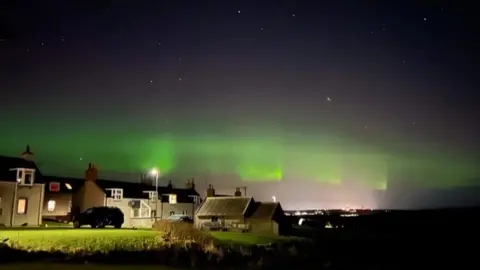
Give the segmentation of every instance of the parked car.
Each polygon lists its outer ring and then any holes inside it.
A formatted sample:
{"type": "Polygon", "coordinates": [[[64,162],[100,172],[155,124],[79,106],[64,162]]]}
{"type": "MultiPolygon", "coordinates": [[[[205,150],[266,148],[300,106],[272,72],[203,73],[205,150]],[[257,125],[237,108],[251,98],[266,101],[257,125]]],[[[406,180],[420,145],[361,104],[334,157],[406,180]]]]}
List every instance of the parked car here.
{"type": "Polygon", "coordinates": [[[193,219],[188,216],[188,215],[175,214],[165,219],[171,222],[180,222],[193,223],[193,219]]]}
{"type": "Polygon", "coordinates": [[[115,207],[92,207],[81,213],[73,217],[73,224],[74,228],[78,228],[84,225],[89,225],[93,228],[103,228],[106,226],[112,226],[115,228],[121,228],[124,222],[124,214],[119,208],[115,207]]]}

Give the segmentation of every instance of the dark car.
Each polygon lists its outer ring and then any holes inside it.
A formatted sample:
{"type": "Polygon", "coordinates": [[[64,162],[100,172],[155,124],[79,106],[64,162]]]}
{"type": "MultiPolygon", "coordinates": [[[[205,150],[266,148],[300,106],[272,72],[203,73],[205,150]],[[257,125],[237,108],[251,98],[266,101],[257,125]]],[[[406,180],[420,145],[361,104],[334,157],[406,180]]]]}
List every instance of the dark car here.
{"type": "Polygon", "coordinates": [[[173,222],[180,222],[193,223],[193,219],[186,215],[175,214],[167,218],[168,221],[173,222]]]}
{"type": "Polygon", "coordinates": [[[77,215],[73,217],[73,224],[74,228],[78,228],[83,225],[89,225],[93,228],[103,228],[106,226],[112,226],[116,228],[121,228],[124,222],[124,215],[122,211],[118,208],[114,207],[93,207],[88,209],[82,213],[77,215]]]}

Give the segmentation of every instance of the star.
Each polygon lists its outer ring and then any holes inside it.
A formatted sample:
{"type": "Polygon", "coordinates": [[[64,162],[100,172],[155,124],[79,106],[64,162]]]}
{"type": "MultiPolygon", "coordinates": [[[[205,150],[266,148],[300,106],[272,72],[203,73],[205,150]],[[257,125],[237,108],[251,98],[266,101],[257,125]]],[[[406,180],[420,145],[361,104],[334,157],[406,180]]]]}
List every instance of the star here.
{"type": "Polygon", "coordinates": [[[260,31],[263,31],[265,29],[262,27],[261,26],[260,31]]]}
{"type": "Polygon", "coordinates": [[[84,159],[81,157],[78,159],[81,161],[84,159]]]}
{"type": "Polygon", "coordinates": [[[42,47],[43,46],[46,44],[43,42],[40,43],[42,47]]]}
{"type": "Polygon", "coordinates": [[[326,98],[328,102],[331,102],[333,100],[329,97],[326,98]]]}
{"type": "Polygon", "coordinates": [[[182,81],[182,77],[179,77],[178,80],[181,81],[182,81]]]}
{"type": "Polygon", "coordinates": [[[401,63],[406,64],[406,60],[402,60],[404,61],[401,63]]]}
{"type": "Polygon", "coordinates": [[[422,19],[425,21],[428,19],[425,17],[422,19]]]}
{"type": "Polygon", "coordinates": [[[293,12],[292,17],[296,17],[296,14],[294,13],[293,12]]]}
{"type": "Polygon", "coordinates": [[[366,129],[368,129],[368,126],[366,125],[363,127],[366,129]]]}
{"type": "Polygon", "coordinates": [[[149,83],[153,83],[153,80],[150,80],[149,83]]]}
{"type": "Polygon", "coordinates": [[[237,10],[237,14],[240,14],[241,12],[241,10],[237,10]]]}
{"type": "Polygon", "coordinates": [[[157,45],[158,47],[162,45],[162,43],[161,42],[157,42],[157,45]]]}
{"type": "Polygon", "coordinates": [[[61,39],[61,42],[65,42],[65,38],[63,36],[61,39]]]}

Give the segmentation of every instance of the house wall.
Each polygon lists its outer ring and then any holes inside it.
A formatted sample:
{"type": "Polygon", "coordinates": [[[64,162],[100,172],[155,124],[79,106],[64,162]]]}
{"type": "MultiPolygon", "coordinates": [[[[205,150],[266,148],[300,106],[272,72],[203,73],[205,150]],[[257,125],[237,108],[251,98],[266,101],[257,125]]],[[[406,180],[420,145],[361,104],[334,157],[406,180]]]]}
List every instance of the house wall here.
{"type": "MultiPolygon", "coordinates": [[[[220,216],[219,218],[218,216],[218,221],[221,227],[234,228],[238,227],[238,224],[248,224],[244,218],[243,216],[224,217],[220,216]]],[[[195,216],[195,218],[194,223],[196,228],[200,229],[204,229],[205,226],[212,223],[212,217],[206,216],[195,216]]]]}
{"type": "Polygon", "coordinates": [[[163,204],[159,201],[156,206],[155,202],[152,202],[147,199],[128,198],[124,198],[121,200],[113,200],[113,198],[106,198],[106,206],[113,207],[117,207],[123,211],[124,215],[124,222],[123,227],[151,228],[155,220],[155,211],[158,211],[157,219],[163,219],[167,218],[173,214],[183,214],[191,216],[196,209],[194,209],[195,204],[189,203],[179,203],[175,204],[163,203],[163,204]],[[133,217],[132,209],[129,205],[130,200],[141,200],[150,206],[151,213],[150,217],[141,218],[133,217]]]}
{"type": "Polygon", "coordinates": [[[30,226],[36,226],[41,225],[42,219],[42,209],[44,197],[44,184],[35,184],[32,186],[27,186],[19,185],[16,183],[11,183],[5,182],[0,184],[0,197],[2,197],[1,208],[2,215],[0,217],[0,224],[4,224],[6,226],[19,226],[26,223],[30,226]],[[18,206],[18,199],[23,198],[27,199],[26,213],[22,214],[17,214],[18,206]]]}
{"type": "Polygon", "coordinates": [[[71,206],[72,194],[70,193],[46,192],[44,199],[42,214],[43,218],[50,218],[63,217],[68,216],[71,211],[71,206]],[[55,201],[55,207],[54,211],[48,211],[48,202],[51,200],[55,201]]]}
{"type": "Polygon", "coordinates": [[[13,205],[15,193],[15,185],[14,183],[4,182],[0,182],[0,225],[11,226],[11,216],[13,212],[13,205]]]}
{"type": "Polygon", "coordinates": [[[73,195],[72,202],[72,213],[79,213],[83,212],[89,208],[94,207],[99,207],[105,205],[105,193],[95,182],[91,180],[87,180],[77,192],[73,195]]]}
{"type": "Polygon", "coordinates": [[[261,234],[270,234],[279,235],[279,228],[278,223],[272,220],[268,219],[250,219],[249,222],[251,226],[251,231],[252,233],[261,234]]]}

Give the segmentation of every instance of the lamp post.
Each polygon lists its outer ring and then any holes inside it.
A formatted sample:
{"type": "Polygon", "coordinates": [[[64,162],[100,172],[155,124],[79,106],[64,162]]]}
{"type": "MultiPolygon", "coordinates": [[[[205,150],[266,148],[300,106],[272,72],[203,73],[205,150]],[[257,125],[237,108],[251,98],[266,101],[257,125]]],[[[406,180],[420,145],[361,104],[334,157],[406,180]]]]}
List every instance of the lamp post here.
{"type": "Polygon", "coordinates": [[[155,189],[156,193],[155,212],[155,221],[157,221],[158,211],[158,202],[159,198],[158,189],[158,181],[159,175],[160,173],[158,169],[154,168],[152,170],[151,168],[150,174],[154,176],[155,178],[155,189]]]}

